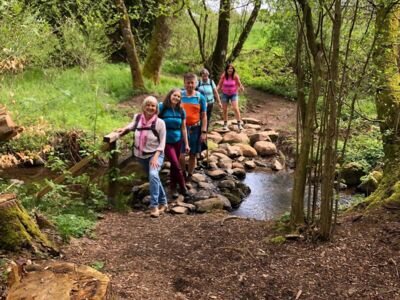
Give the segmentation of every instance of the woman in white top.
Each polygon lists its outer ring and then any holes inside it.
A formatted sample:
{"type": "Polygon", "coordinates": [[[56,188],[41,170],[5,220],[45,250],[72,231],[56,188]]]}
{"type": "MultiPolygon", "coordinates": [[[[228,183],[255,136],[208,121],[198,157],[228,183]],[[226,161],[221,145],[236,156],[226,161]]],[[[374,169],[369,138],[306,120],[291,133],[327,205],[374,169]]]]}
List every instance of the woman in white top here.
{"type": "Polygon", "coordinates": [[[142,113],[135,115],[131,123],[129,123],[126,127],[116,130],[120,135],[124,135],[130,131],[134,131],[135,135],[134,144],[134,155],[142,165],[149,177],[150,191],[150,215],[153,217],[157,217],[167,209],[167,198],[159,176],[159,172],[164,159],[164,151],[166,140],[166,127],[164,121],[158,117],[158,103],[156,98],[152,96],[147,96],[142,103],[142,113]]]}

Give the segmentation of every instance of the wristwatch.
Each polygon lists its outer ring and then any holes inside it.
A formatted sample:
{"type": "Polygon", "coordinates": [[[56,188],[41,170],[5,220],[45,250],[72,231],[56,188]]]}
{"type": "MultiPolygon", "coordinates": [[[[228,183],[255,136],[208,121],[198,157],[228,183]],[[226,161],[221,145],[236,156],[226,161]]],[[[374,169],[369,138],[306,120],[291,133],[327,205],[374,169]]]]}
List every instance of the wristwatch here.
{"type": "Polygon", "coordinates": [[[206,134],[208,132],[206,131],[202,131],[203,134],[206,134]]]}

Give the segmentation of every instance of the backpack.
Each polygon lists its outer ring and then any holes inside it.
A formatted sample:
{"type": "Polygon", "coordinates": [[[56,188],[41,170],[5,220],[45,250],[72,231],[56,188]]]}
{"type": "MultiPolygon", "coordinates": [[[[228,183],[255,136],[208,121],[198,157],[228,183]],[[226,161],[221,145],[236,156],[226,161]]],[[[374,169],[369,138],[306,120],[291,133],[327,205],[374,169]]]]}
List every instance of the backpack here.
{"type": "Polygon", "coordinates": [[[205,92],[198,89],[202,86],[211,86],[212,91],[213,89],[212,79],[210,78],[209,78],[207,83],[203,83],[203,81],[201,80],[199,80],[197,85],[195,89],[195,90],[199,92],[205,97],[207,102],[209,102],[208,96],[204,93],[205,92]]]}
{"type": "Polygon", "coordinates": [[[133,127],[132,131],[140,130],[138,131],[147,130],[151,130],[155,137],[156,135],[158,142],[160,142],[160,138],[158,132],[156,130],[156,125],[157,119],[152,122],[150,127],[146,127],[138,128],[138,124],[141,116],[143,114],[138,114],[135,119],[134,127],[133,127]]]}

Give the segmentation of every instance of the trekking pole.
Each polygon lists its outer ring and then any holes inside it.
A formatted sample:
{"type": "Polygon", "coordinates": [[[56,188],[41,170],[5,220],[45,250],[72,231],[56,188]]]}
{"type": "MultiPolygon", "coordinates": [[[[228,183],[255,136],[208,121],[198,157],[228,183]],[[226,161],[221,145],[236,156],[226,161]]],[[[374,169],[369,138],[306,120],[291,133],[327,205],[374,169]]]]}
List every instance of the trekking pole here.
{"type": "Polygon", "coordinates": [[[208,141],[208,131],[206,134],[206,156],[207,164],[207,168],[209,168],[209,156],[208,141]]]}

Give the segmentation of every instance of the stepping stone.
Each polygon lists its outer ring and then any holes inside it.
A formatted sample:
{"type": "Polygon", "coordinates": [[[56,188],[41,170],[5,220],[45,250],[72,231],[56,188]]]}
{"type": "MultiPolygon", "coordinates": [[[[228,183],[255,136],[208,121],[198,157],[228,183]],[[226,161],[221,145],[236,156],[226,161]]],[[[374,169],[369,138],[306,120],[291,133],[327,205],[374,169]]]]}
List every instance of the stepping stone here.
{"type": "Polygon", "coordinates": [[[246,161],[245,163],[245,167],[249,169],[253,169],[256,168],[256,164],[255,162],[251,160],[252,161],[246,161]]]}
{"type": "Polygon", "coordinates": [[[188,214],[189,210],[187,207],[180,206],[176,206],[170,209],[171,214],[172,213],[175,214],[188,214]]]}
{"type": "Polygon", "coordinates": [[[246,124],[255,124],[260,125],[263,123],[259,120],[254,118],[245,117],[241,119],[243,120],[242,121],[246,124]]]}
{"type": "Polygon", "coordinates": [[[258,154],[262,156],[274,155],[277,154],[277,150],[276,145],[270,142],[266,141],[259,141],[255,143],[254,147],[258,154]]]}
{"type": "Polygon", "coordinates": [[[224,178],[227,174],[222,170],[219,169],[215,170],[207,171],[206,174],[213,179],[217,179],[216,180],[224,178]]]}

